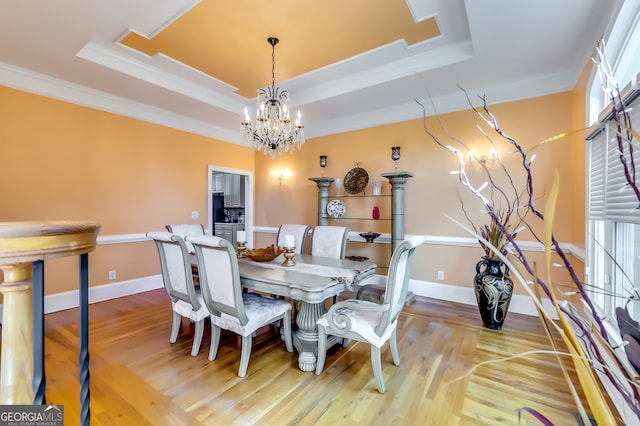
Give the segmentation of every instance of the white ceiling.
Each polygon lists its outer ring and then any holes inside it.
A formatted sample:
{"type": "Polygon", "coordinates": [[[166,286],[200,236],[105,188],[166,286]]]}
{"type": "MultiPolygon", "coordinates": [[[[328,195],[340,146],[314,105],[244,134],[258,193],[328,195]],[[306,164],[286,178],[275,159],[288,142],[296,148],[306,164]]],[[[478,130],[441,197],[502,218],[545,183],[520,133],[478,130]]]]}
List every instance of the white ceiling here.
{"type": "MultiPolygon", "coordinates": [[[[416,23],[435,16],[442,36],[410,45],[401,39],[283,81],[276,79],[276,84],[291,93],[293,107],[302,110],[307,138],[417,118],[422,114],[414,99],[426,100],[430,96],[441,113],[468,108],[459,85],[474,95],[485,95],[491,104],[571,90],[622,0],[405,0],[416,23]]],[[[120,39],[131,31],[151,38],[198,4],[199,0],[2,0],[0,4],[0,85],[6,86],[168,126],[234,143],[240,143],[239,126],[245,106],[253,107],[255,101],[239,95],[233,86],[161,54],[149,56],[119,44],[120,39]]],[[[270,84],[270,63],[242,57],[242,66],[264,68],[264,85],[270,84]]],[[[257,42],[270,54],[264,35],[250,35],[242,43],[257,42]]],[[[305,32],[305,21],[292,19],[290,30],[305,32]]],[[[341,12],[332,10],[316,18],[327,20],[326,25],[331,29],[331,16],[341,12]]],[[[278,1],[272,1],[273,13],[292,12],[278,9],[278,1]]],[[[202,0],[219,2],[215,7],[225,7],[229,0],[202,0]]],[[[385,23],[381,22],[370,31],[383,31],[385,23]]],[[[342,37],[355,36],[347,32],[342,37]]]]}

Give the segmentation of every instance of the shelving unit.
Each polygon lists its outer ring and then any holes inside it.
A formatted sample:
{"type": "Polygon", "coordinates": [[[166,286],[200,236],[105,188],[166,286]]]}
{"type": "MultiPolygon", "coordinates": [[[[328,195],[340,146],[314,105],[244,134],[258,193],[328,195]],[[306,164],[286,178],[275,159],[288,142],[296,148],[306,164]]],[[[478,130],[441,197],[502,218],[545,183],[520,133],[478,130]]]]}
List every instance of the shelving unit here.
{"type": "MultiPolygon", "coordinates": [[[[390,234],[390,240],[380,237],[373,243],[366,243],[361,237],[350,236],[348,242],[360,242],[366,244],[391,244],[391,251],[388,256],[390,260],[391,254],[397,245],[404,239],[405,193],[405,185],[408,179],[415,175],[407,171],[386,172],[380,175],[388,180],[391,185],[391,193],[378,195],[350,195],[330,196],[330,188],[335,179],[331,177],[308,178],[318,185],[318,225],[335,225],[348,226],[354,234],[371,231],[390,234]],[[346,216],[338,218],[331,218],[327,212],[327,206],[330,198],[344,200],[346,207],[346,216]],[[376,200],[384,200],[384,205],[381,201],[378,205],[381,209],[381,215],[379,219],[372,219],[371,210],[376,200]],[[376,229],[354,229],[355,226],[367,224],[376,229]],[[390,224],[390,232],[381,232],[383,227],[389,227],[390,224]],[[350,210],[356,212],[354,216],[349,216],[350,210]],[[360,207],[354,204],[360,202],[360,207]]],[[[413,300],[413,294],[408,294],[407,299],[407,304],[413,300]]]]}
{"type": "MultiPolygon", "coordinates": [[[[342,226],[348,226],[353,232],[351,233],[348,241],[355,243],[366,243],[365,239],[358,235],[361,232],[376,232],[382,234],[372,244],[391,244],[392,240],[390,237],[392,228],[391,199],[391,194],[383,194],[378,196],[370,195],[351,195],[331,196],[329,200],[339,200],[344,202],[346,207],[346,211],[344,215],[340,217],[329,217],[327,222],[331,225],[342,226]],[[373,219],[372,212],[374,206],[378,206],[381,216],[377,219],[373,219]]],[[[384,258],[389,258],[391,252],[385,253],[384,258]]],[[[380,263],[380,267],[384,267],[385,262],[380,263]]],[[[359,247],[356,251],[363,251],[359,247]]]]}
{"type": "MultiPolygon", "coordinates": [[[[363,215],[352,217],[348,216],[339,218],[330,218],[326,210],[330,195],[329,190],[335,179],[331,177],[309,178],[309,180],[314,181],[318,187],[318,225],[329,225],[329,220],[336,221],[354,221],[391,222],[391,238],[392,250],[395,249],[396,245],[404,239],[404,213],[405,185],[408,179],[414,176],[413,173],[404,171],[383,173],[380,176],[387,178],[391,185],[391,194],[373,195],[351,195],[331,196],[331,198],[340,199],[351,201],[358,199],[362,200],[383,199],[391,199],[390,206],[379,206],[384,209],[389,208],[390,210],[388,215],[382,213],[380,219],[374,219],[370,216],[363,215]]],[[[366,232],[370,229],[356,230],[352,229],[352,231],[361,232],[366,232]]],[[[349,212],[349,206],[347,206],[347,212],[349,212]]],[[[370,212],[373,205],[372,203],[369,212],[370,212]]]]}
{"type": "Polygon", "coordinates": [[[383,222],[392,220],[389,202],[392,194],[382,194],[380,195],[350,195],[330,196],[331,199],[345,200],[345,203],[350,204],[352,208],[347,210],[344,216],[337,218],[329,217],[329,220],[366,220],[383,222]],[[381,215],[379,219],[373,219],[371,215],[371,211],[374,205],[381,207],[381,215]],[[355,216],[352,210],[356,211],[355,216]]]}

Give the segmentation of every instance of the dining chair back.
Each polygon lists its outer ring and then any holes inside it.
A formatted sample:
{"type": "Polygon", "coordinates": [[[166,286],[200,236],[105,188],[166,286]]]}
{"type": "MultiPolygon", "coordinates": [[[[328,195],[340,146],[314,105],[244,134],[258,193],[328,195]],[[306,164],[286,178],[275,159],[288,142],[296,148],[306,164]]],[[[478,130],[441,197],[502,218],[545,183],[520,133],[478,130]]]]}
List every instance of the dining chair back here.
{"type": "Polygon", "coordinates": [[[348,227],[321,225],[323,226],[315,226],[313,230],[311,244],[310,255],[317,256],[328,257],[341,259],[345,257],[347,239],[349,231],[348,227]]]}
{"type": "Polygon", "coordinates": [[[345,300],[332,305],[328,312],[317,321],[319,342],[316,369],[317,376],[323,372],[326,355],[327,334],[368,343],[371,345],[371,359],[374,376],[380,393],[384,393],[385,389],[381,365],[380,350],[385,342],[389,341],[394,364],[399,365],[399,357],[396,338],[396,332],[398,317],[403,308],[408,289],[411,267],[415,248],[424,242],[423,238],[406,239],[399,243],[393,252],[386,283],[383,302],[379,304],[369,301],[354,299],[345,300]]]}
{"type": "Polygon", "coordinates": [[[291,305],[286,301],[254,293],[242,292],[238,263],[235,251],[230,241],[214,236],[194,236],[186,238],[193,244],[196,256],[198,271],[204,302],[210,313],[212,334],[208,360],[212,361],[216,358],[222,329],[232,331],[242,337],[241,359],[238,376],[243,378],[247,371],[252,345],[252,338],[257,329],[281,320],[284,325],[284,338],[287,351],[292,352],[291,323],[291,305]]]}
{"type": "Polygon", "coordinates": [[[295,244],[295,253],[299,254],[303,254],[306,250],[306,243],[308,234],[312,227],[306,225],[296,224],[282,224],[279,228],[276,241],[278,246],[284,247],[284,235],[293,235],[295,244]]]}
{"type": "Polygon", "coordinates": [[[209,313],[200,294],[196,291],[193,279],[190,256],[184,239],[179,235],[166,232],[150,232],[145,235],[155,242],[159,255],[163,284],[172,304],[173,316],[170,342],[175,343],[180,330],[182,316],[188,318],[195,323],[195,329],[191,355],[196,357],[200,348],[204,327],[204,322],[209,313]]]}
{"type": "Polygon", "coordinates": [[[205,235],[205,230],[202,224],[170,224],[165,226],[168,232],[180,235],[184,238],[188,236],[199,235],[205,235]]]}
{"type": "MultiPolygon", "coordinates": [[[[205,230],[203,224],[169,224],[164,227],[171,233],[179,235],[184,239],[186,239],[188,236],[205,235],[205,230]]],[[[195,284],[199,286],[199,279],[196,267],[192,265],[192,276],[195,284]]],[[[185,240],[188,251],[189,253],[193,254],[194,250],[190,242],[185,240]]]]}

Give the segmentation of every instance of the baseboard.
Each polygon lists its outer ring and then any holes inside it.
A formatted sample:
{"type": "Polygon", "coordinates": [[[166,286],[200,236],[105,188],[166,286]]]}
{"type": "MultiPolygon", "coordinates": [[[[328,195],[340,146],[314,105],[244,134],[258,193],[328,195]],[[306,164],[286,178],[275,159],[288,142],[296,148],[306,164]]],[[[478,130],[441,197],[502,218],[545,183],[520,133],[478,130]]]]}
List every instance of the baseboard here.
{"type": "MultiPolygon", "coordinates": [[[[409,286],[409,290],[417,296],[425,297],[476,306],[477,304],[474,291],[472,287],[464,287],[418,280],[411,280],[409,286]]],[[[508,311],[510,312],[533,316],[539,316],[538,312],[535,305],[530,297],[526,295],[513,294],[508,311]]],[[[543,307],[546,313],[554,320],[559,319],[553,305],[549,300],[543,299],[543,307]]],[[[375,275],[366,280],[364,283],[384,285],[386,277],[382,275],[375,275]]]]}
{"type": "MultiPolygon", "coordinates": [[[[89,288],[89,300],[90,304],[160,288],[163,286],[161,274],[89,288]]],[[[470,305],[477,305],[473,288],[416,280],[411,280],[409,288],[415,295],[470,305]]],[[[45,313],[49,313],[79,307],[79,290],[67,292],[45,296],[45,313]]],[[[512,298],[509,309],[510,312],[534,316],[538,316],[537,309],[529,296],[516,294],[512,298]]],[[[558,318],[553,306],[548,300],[543,299],[543,307],[553,320],[558,318]]],[[[366,280],[365,283],[384,285],[386,277],[382,275],[374,275],[366,280]]],[[[0,319],[3,307],[0,303],[0,319]]]]}
{"type": "MultiPolygon", "coordinates": [[[[162,278],[160,274],[151,276],[92,287],[89,288],[89,304],[117,298],[156,289],[163,287],[162,278]]],[[[45,313],[55,312],[67,309],[79,307],[79,289],[71,291],[45,296],[45,313]]]]}

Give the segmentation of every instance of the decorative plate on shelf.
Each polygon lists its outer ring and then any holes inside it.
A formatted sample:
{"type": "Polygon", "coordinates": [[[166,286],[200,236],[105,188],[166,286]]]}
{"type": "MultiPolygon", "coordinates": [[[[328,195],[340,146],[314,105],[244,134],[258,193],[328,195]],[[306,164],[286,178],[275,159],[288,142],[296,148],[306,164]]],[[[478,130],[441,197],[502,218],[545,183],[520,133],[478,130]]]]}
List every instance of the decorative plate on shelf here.
{"type": "Polygon", "coordinates": [[[357,194],[364,191],[369,181],[369,177],[367,171],[359,166],[359,163],[356,163],[356,167],[350,170],[345,176],[343,186],[346,191],[351,194],[357,194]]]}
{"type": "Polygon", "coordinates": [[[343,202],[339,200],[333,200],[328,203],[327,208],[327,212],[331,217],[338,218],[344,215],[346,208],[343,202]]]}

